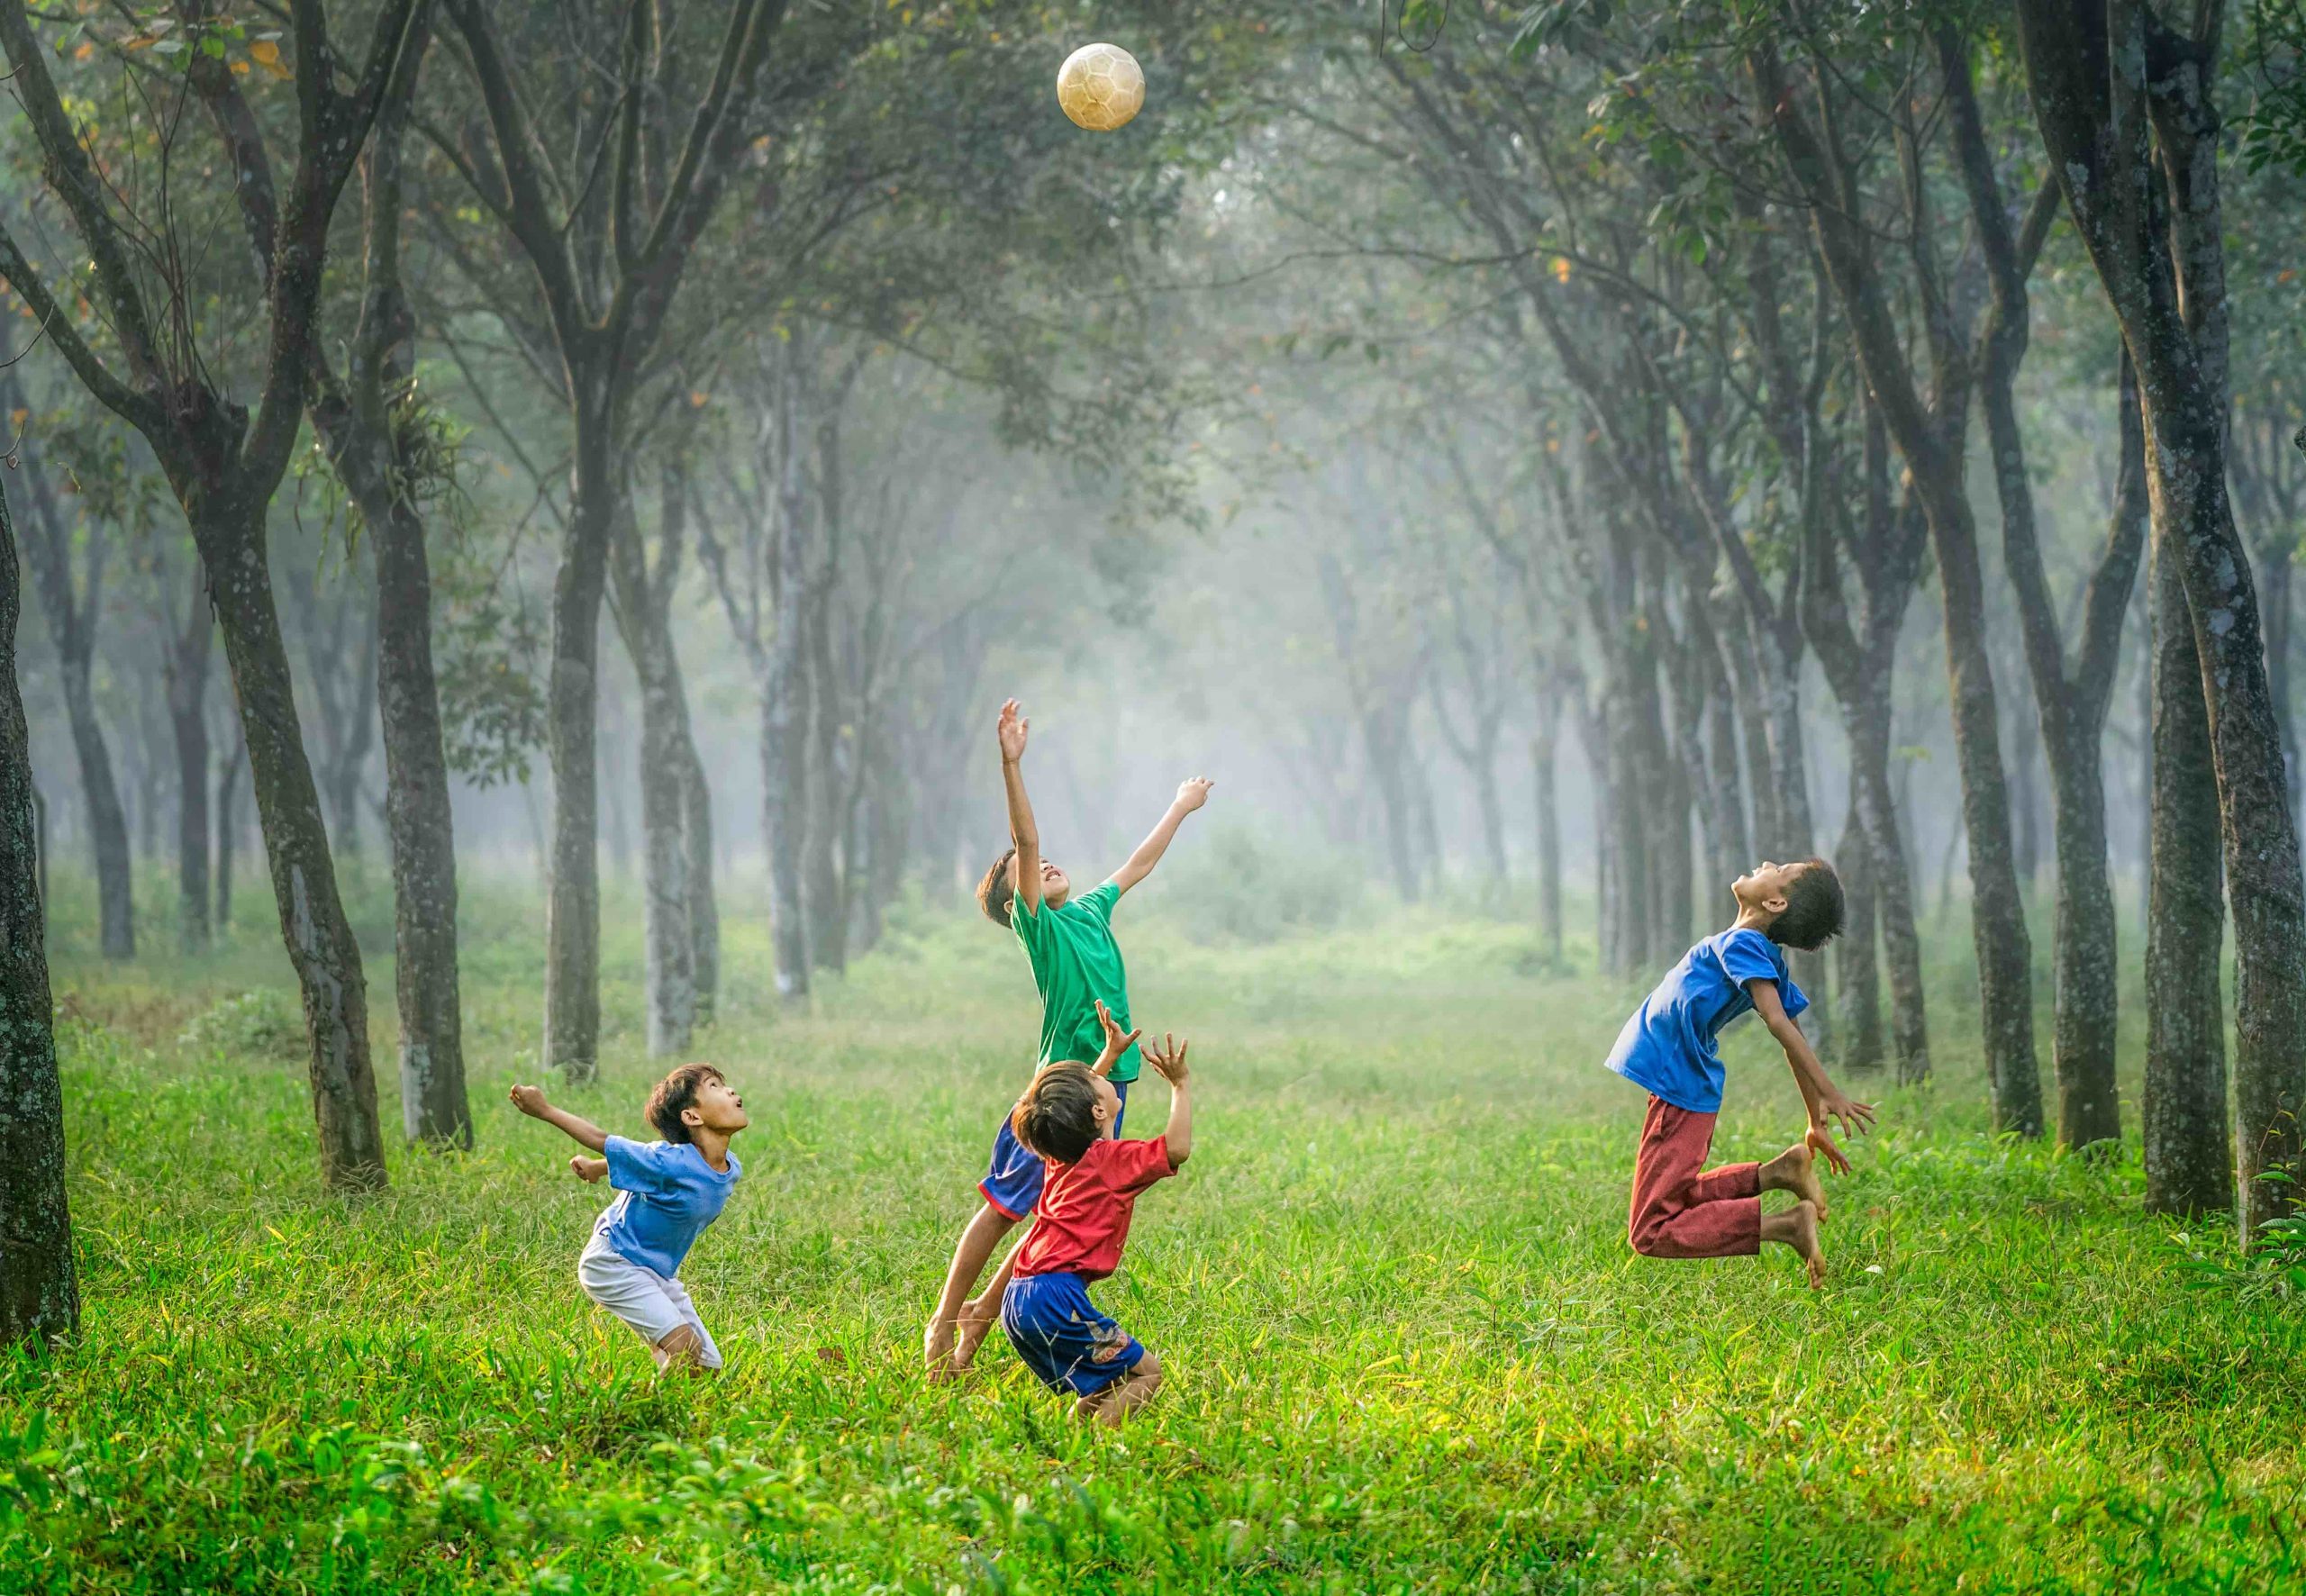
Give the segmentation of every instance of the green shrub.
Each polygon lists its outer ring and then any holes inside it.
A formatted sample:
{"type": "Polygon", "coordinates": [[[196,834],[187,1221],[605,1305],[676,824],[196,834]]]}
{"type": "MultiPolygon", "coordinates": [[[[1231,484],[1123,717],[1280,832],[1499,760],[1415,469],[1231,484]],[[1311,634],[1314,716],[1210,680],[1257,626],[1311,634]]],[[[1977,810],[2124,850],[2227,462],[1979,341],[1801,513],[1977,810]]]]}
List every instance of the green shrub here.
{"type": "Polygon", "coordinates": [[[289,997],[276,989],[262,988],[226,997],[195,1017],[179,1035],[179,1045],[189,1051],[294,1062],[304,1056],[308,1044],[302,1011],[289,997]]]}
{"type": "Polygon", "coordinates": [[[1334,851],[1283,839],[1238,826],[1220,826],[1174,849],[1148,883],[1165,916],[1199,942],[1269,943],[1292,933],[1329,929],[1344,923],[1362,902],[1367,888],[1358,862],[1334,851]]]}

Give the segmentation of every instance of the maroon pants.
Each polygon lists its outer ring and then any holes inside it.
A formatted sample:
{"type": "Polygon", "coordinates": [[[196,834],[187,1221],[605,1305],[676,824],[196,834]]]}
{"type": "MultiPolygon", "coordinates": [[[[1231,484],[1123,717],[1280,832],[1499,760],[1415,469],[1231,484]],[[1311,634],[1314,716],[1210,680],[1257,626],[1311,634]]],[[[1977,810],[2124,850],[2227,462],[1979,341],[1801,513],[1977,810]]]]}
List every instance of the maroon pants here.
{"type": "Polygon", "coordinates": [[[1718,1116],[1683,1110],[1652,1094],[1650,1098],[1632,1184],[1629,1232],[1632,1248],[1647,1256],[1695,1258],[1757,1254],[1760,1238],[1759,1165],[1750,1162],[1702,1170],[1718,1116]]]}

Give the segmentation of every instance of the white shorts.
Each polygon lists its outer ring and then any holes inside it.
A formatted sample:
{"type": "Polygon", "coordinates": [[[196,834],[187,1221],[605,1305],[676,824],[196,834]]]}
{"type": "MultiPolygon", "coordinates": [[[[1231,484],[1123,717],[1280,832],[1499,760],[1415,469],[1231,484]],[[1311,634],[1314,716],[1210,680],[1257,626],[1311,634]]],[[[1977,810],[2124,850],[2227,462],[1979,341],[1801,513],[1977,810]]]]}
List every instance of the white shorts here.
{"type": "Polygon", "coordinates": [[[705,1368],[721,1369],[723,1360],[682,1283],[628,1260],[608,1245],[602,1232],[596,1230],[581,1256],[577,1271],[580,1285],[590,1299],[632,1328],[648,1344],[659,1369],[670,1361],[658,1344],[684,1324],[694,1329],[700,1344],[698,1361],[705,1368]]]}

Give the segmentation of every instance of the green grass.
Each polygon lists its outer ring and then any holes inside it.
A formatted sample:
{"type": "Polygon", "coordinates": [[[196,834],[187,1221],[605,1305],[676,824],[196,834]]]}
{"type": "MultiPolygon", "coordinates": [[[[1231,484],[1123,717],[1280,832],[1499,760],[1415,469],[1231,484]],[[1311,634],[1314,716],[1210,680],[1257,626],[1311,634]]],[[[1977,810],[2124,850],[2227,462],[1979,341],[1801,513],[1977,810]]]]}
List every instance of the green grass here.
{"type": "MultiPolygon", "coordinates": [[[[1630,994],[1536,972],[1531,939],[1512,926],[1416,919],[1243,950],[1196,945],[1157,902],[1125,929],[1139,1020],[1193,1036],[1202,1115],[1194,1165],[1141,1203],[1126,1266],[1100,1301],[1163,1356],[1172,1384],[1122,1433],[1079,1431],[995,1340],[972,1382],[932,1389],[914,1375],[920,1330],[998,1115],[1026,1077],[1036,1019],[1022,958],[982,923],[908,910],[888,945],[799,1016],[776,1011],[763,925],[733,892],[722,1025],[698,1048],[736,1075],[757,1118],[738,1145],[749,1175],[685,1275],[731,1365],[718,1383],[656,1384],[639,1341],[580,1296],[573,1266],[600,1194],[567,1176],[567,1143],[503,1102],[532,1066],[539,1004],[535,902],[510,888],[469,893],[465,994],[480,1150],[467,1157],[395,1154],[389,1195],[346,1202],[320,1192],[303,1069],[262,1048],[259,1002],[179,1037],[220,1002],[286,979],[252,891],[226,951],[108,970],[91,958],[76,884],[60,881],[58,973],[86,1328],[63,1356],[0,1363],[0,1591],[2274,1591],[2306,1582],[2306,1316],[2193,1288],[2166,1224],[2143,1217],[2134,1158],[2111,1168],[1989,1138],[1970,1029],[1951,978],[1934,1018],[1941,1075],[1927,1090],[1887,1093],[1883,1128],[1834,1192],[1829,1289],[1809,1293],[1790,1255],[1693,1265],[1636,1259],[1622,1237],[1639,1095],[1597,1066],[1630,994]]],[[[604,1082],[572,1104],[630,1131],[652,1070],[640,1054],[638,913],[611,914],[604,1082]]],[[[1798,1129],[1798,1101],[1758,1033],[1736,1037],[1721,1156],[1767,1156],[1798,1129]]],[[[380,1070],[393,1058],[389,965],[369,973],[380,1070]]],[[[1148,1081],[1130,1128],[1148,1134],[1167,1100],[1148,1081]]],[[[389,943],[373,893],[361,921],[374,948],[389,943]]]]}

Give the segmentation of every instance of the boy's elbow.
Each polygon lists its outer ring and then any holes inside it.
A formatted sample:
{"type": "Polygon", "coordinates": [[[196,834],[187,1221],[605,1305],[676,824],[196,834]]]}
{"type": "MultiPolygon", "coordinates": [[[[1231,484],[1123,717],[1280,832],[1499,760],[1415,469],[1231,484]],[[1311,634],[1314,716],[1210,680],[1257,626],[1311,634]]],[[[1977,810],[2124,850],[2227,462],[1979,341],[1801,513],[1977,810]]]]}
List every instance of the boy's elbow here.
{"type": "Polygon", "coordinates": [[[1172,1141],[1167,1147],[1167,1158],[1173,1172],[1182,1167],[1191,1156],[1192,1147],[1189,1142],[1181,1145],[1172,1141]]]}

